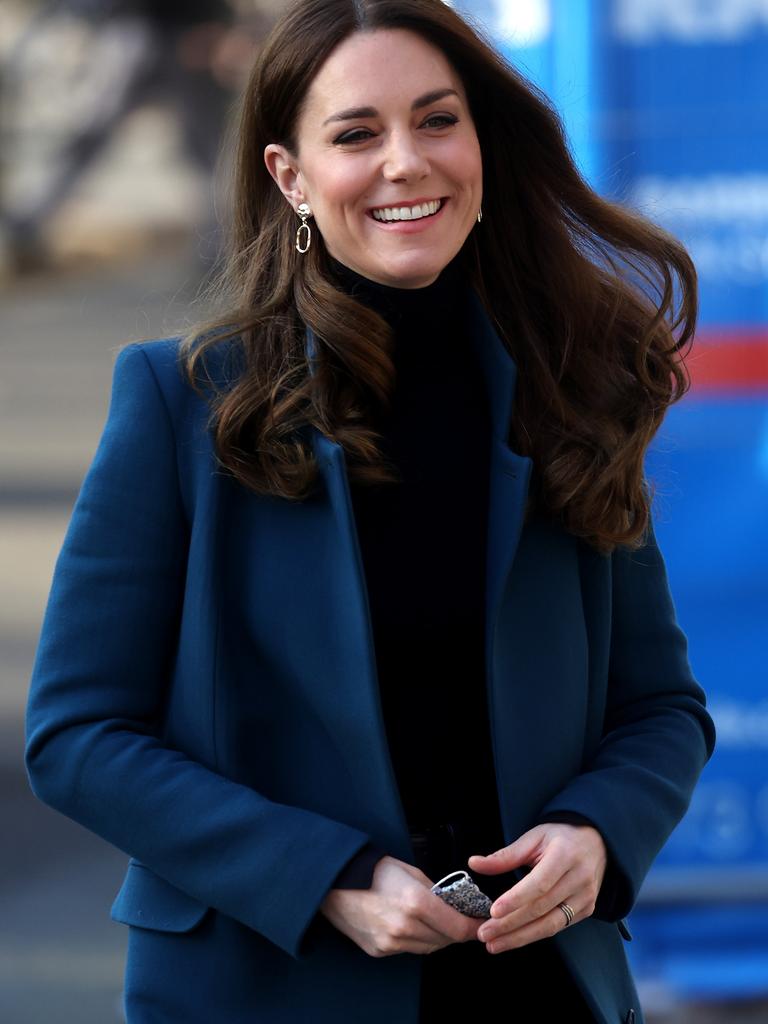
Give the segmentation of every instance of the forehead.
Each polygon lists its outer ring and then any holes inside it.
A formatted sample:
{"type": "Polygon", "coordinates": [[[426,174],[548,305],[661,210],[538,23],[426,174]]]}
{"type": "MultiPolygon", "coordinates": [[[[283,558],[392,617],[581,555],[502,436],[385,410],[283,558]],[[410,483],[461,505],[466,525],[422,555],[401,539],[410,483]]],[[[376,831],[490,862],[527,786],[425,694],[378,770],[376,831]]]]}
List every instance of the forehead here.
{"type": "Polygon", "coordinates": [[[406,29],[396,28],[354,33],[336,47],[318,71],[307,92],[305,112],[314,121],[322,118],[353,101],[383,109],[387,104],[410,103],[416,95],[442,86],[455,88],[463,99],[464,93],[460,79],[441,50],[421,36],[406,29]]]}

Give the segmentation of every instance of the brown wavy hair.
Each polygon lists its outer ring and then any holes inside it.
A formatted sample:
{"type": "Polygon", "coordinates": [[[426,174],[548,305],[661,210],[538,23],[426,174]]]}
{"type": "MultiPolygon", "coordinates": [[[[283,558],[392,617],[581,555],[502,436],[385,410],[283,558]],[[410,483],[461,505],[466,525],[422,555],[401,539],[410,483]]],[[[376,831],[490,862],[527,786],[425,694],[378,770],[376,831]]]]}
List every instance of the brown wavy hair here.
{"type": "Polygon", "coordinates": [[[439,0],[297,0],[285,11],[261,46],[230,130],[234,152],[229,250],[206,292],[221,309],[182,337],[179,352],[188,381],[199,391],[213,382],[199,377],[207,349],[224,341],[238,354],[236,379],[212,391],[210,424],[220,466],[253,492],[301,501],[313,492],[319,475],[306,427],[312,425],[344,447],[350,479],[367,485],[398,480],[378,447],[370,411],[388,405],[394,382],[390,327],[381,317],[334,285],[328,252],[318,231],[306,256],[294,249],[298,219],[268,171],[263,156],[266,145],[276,141],[297,157],[296,127],[301,104],[315,75],[336,46],[353,33],[388,28],[408,28],[442,51],[464,83],[483,158],[483,222],[473,227],[458,257],[519,370],[516,399],[508,443],[534,461],[527,514],[545,515],[607,555],[619,544],[635,548],[645,541],[653,492],[644,475],[644,455],[667,410],[691,385],[680,354],[693,337],[697,312],[697,276],[684,245],[652,221],[594,193],[575,166],[560,119],[550,100],[496,50],[482,28],[439,0]],[[314,330],[318,346],[316,375],[310,374],[305,347],[305,324],[314,330]],[[679,302],[674,300],[674,274],[680,285],[679,302]]]}

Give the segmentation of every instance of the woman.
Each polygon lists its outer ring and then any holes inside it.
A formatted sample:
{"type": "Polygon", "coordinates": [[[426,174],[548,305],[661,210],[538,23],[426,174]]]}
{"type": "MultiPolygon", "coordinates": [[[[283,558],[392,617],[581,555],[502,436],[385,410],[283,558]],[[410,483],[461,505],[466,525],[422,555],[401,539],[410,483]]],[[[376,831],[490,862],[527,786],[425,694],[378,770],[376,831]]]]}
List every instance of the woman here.
{"type": "Polygon", "coordinates": [[[130,344],[117,357],[108,420],[57,561],[31,685],[26,762],[35,794],[132,856],[111,916],[130,926],[125,1001],[128,1022],[405,1022],[466,1019],[495,994],[517,1014],[639,1023],[643,1017],[625,955],[626,918],[653,860],[684,813],[716,739],[703,692],[692,676],[653,528],[642,458],[668,407],[687,386],[678,352],[694,333],[696,271],[681,244],[653,224],[596,196],[577,174],[555,113],[476,31],[439,0],[299,0],[282,17],[260,53],[242,101],[226,311],[188,336],[130,344]],[[467,917],[429,889],[454,870],[466,870],[492,901],[491,919],[467,917]],[[621,258],[648,283],[663,281],[658,306],[627,278],[621,258]],[[672,320],[672,272],[681,280],[681,308],[672,320]]]}

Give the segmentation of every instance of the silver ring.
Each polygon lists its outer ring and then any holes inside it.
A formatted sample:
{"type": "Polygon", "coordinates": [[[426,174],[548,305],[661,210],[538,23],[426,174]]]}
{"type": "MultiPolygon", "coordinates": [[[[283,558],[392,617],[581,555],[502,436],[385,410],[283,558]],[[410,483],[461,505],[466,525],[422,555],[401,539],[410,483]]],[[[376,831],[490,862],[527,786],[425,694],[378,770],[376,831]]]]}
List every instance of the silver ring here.
{"type": "Polygon", "coordinates": [[[563,912],[566,918],[566,923],[564,927],[567,928],[572,922],[575,915],[573,910],[568,903],[561,903],[557,905],[563,912]]]}

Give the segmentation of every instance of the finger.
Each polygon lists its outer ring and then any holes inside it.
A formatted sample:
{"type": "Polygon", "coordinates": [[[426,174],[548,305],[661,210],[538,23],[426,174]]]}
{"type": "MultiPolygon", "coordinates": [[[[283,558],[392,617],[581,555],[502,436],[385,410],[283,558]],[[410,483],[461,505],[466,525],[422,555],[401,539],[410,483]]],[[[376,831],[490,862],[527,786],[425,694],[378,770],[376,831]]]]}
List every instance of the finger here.
{"type": "Polygon", "coordinates": [[[391,905],[384,910],[377,929],[378,937],[375,941],[379,949],[386,955],[393,955],[401,952],[428,953],[444,946],[450,941],[445,934],[430,921],[422,905],[420,909],[418,903],[411,898],[399,905],[391,905]]]}
{"type": "Polygon", "coordinates": [[[517,920],[531,920],[549,911],[552,907],[566,897],[584,889],[584,879],[577,867],[573,867],[563,873],[550,888],[543,887],[529,888],[521,893],[516,892],[520,882],[500,896],[491,906],[491,920],[502,920],[513,915],[517,915],[517,920]]]}
{"type": "Polygon", "coordinates": [[[475,937],[477,921],[448,904],[437,893],[430,893],[430,899],[426,909],[426,915],[423,919],[447,938],[456,942],[462,942],[475,937]]]}
{"type": "MultiPolygon", "coordinates": [[[[551,911],[531,922],[513,931],[486,943],[486,948],[489,953],[493,954],[520,947],[541,939],[553,936],[567,926],[566,917],[563,911],[559,906],[555,906],[551,911]]],[[[566,901],[574,911],[574,915],[571,926],[587,916],[576,911],[576,897],[566,901]]]]}
{"type": "Polygon", "coordinates": [[[541,846],[545,833],[540,830],[534,829],[524,834],[512,843],[487,855],[474,854],[470,856],[467,863],[471,870],[479,873],[496,874],[509,871],[513,868],[526,864],[534,860],[541,846]]]}
{"type": "MultiPolygon", "coordinates": [[[[409,951],[415,951],[426,953],[442,947],[451,942],[451,938],[421,919],[411,919],[407,940],[409,944],[409,951]]],[[[403,940],[407,938],[402,935],[403,940]]]]}
{"type": "Polygon", "coordinates": [[[466,926],[462,925],[461,934],[453,935],[432,924],[429,919],[411,916],[391,929],[391,939],[397,947],[397,951],[428,954],[444,947],[453,942],[463,942],[474,937],[474,932],[470,935],[466,934],[466,926]]]}
{"type": "Polygon", "coordinates": [[[378,948],[384,955],[397,955],[401,953],[407,953],[427,955],[445,947],[449,942],[446,937],[438,933],[430,934],[421,932],[417,934],[410,932],[406,935],[394,930],[389,935],[387,939],[377,943],[378,948]]]}
{"type": "Polygon", "coordinates": [[[563,855],[557,848],[549,847],[543,857],[529,873],[498,898],[491,906],[491,917],[497,918],[546,898],[549,893],[559,885],[564,877],[573,868],[572,857],[563,855]]]}
{"type": "Polygon", "coordinates": [[[428,885],[409,895],[407,902],[402,911],[411,922],[410,931],[413,936],[424,942],[434,945],[443,945],[447,942],[462,942],[475,937],[477,923],[448,904],[435,893],[431,892],[432,883],[428,881],[428,885]]]}
{"type": "MultiPolygon", "coordinates": [[[[498,918],[492,918],[483,922],[478,932],[478,939],[484,942],[491,941],[516,930],[547,915],[562,902],[567,902],[575,911],[574,894],[580,891],[573,870],[566,873],[555,888],[541,897],[498,918]]],[[[582,897],[580,906],[586,907],[586,902],[582,897]]]]}
{"type": "Polygon", "coordinates": [[[422,887],[410,905],[410,911],[417,920],[429,930],[422,935],[427,942],[430,937],[444,944],[446,940],[462,942],[475,938],[478,924],[477,919],[471,919],[448,904],[434,892],[430,891],[434,883],[418,866],[398,861],[398,865],[418,881],[422,887]],[[427,895],[426,905],[421,901],[425,891],[427,895]]]}

